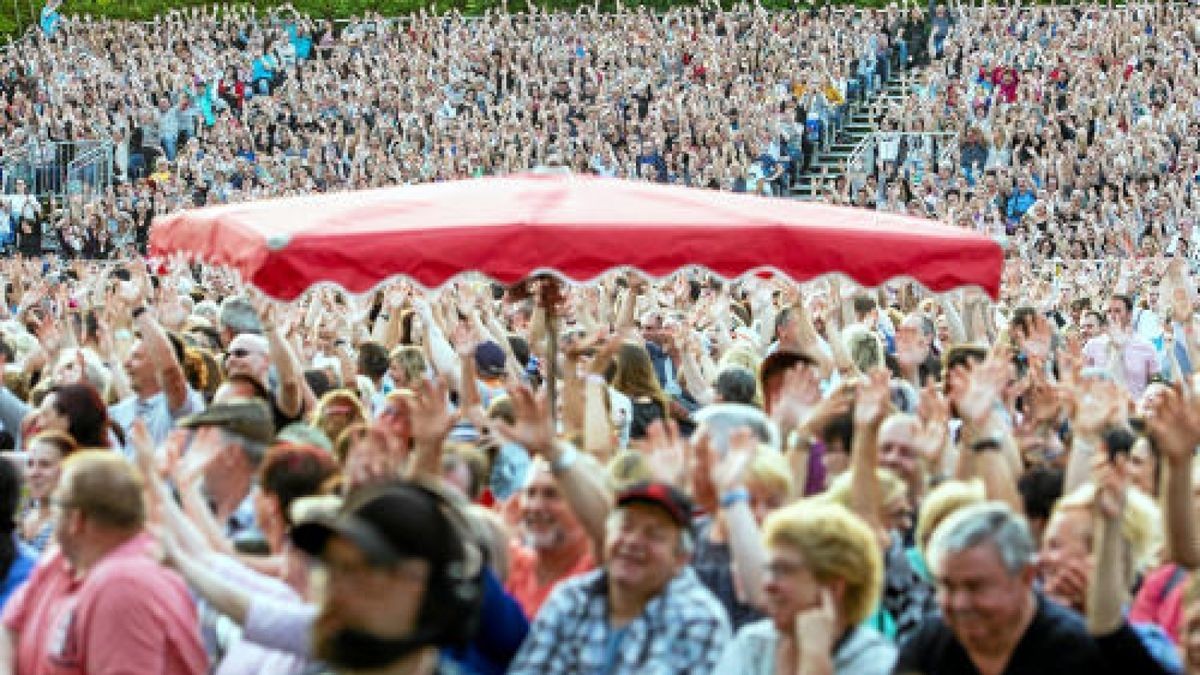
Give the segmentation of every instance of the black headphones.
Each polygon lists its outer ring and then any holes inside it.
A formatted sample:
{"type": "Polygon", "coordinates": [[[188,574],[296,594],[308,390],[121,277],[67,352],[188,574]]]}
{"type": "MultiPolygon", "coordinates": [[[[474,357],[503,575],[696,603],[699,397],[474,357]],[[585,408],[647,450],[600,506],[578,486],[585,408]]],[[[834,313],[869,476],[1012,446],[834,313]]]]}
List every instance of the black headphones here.
{"type": "Polygon", "coordinates": [[[486,550],[457,500],[440,488],[426,483],[414,482],[410,483],[432,499],[442,520],[441,526],[451,533],[456,544],[452,559],[439,569],[432,569],[418,621],[418,627],[412,639],[428,644],[447,646],[462,646],[474,638],[479,627],[484,594],[484,570],[487,563],[486,550]]]}

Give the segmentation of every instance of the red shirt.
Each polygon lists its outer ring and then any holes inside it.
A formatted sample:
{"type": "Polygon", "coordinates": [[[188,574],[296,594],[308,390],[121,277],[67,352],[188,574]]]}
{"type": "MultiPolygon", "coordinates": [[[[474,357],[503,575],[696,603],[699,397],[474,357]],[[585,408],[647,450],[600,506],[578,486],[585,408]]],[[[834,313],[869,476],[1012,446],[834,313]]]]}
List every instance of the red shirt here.
{"type": "Polygon", "coordinates": [[[81,579],[77,579],[60,550],[51,551],[4,609],[3,624],[15,634],[17,672],[23,675],[205,675],[208,662],[200,637],[196,607],[183,580],[151,557],[152,538],[143,532],[107,555],[81,579]]]}

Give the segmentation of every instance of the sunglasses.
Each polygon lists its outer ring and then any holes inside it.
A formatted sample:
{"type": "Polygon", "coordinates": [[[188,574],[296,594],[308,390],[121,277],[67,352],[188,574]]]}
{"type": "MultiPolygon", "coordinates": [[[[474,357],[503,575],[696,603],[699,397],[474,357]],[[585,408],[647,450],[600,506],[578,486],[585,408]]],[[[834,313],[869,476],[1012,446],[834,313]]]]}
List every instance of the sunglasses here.
{"type": "Polygon", "coordinates": [[[231,358],[246,358],[256,353],[246,348],[236,348],[226,352],[226,359],[231,358]]]}

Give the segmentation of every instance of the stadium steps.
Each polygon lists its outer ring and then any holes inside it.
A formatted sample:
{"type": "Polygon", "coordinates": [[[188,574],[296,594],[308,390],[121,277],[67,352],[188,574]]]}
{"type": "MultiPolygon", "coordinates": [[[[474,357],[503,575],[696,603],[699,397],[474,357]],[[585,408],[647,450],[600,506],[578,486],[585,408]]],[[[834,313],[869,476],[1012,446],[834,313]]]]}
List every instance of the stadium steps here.
{"type": "Polygon", "coordinates": [[[852,103],[847,121],[829,146],[817,152],[807,171],[800,175],[790,192],[793,198],[805,201],[819,201],[821,196],[816,192],[823,179],[830,183],[845,172],[845,166],[850,156],[862,141],[877,130],[877,119],[873,117],[873,111],[903,102],[911,90],[911,85],[920,74],[919,69],[911,68],[893,76],[874,100],[852,103]]]}

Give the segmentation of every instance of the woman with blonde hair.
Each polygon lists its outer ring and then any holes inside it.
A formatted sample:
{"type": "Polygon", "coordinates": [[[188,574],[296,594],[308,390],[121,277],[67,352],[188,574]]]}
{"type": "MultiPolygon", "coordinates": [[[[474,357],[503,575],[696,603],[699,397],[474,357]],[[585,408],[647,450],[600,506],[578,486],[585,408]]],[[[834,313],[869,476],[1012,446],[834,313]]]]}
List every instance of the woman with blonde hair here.
{"type": "Polygon", "coordinates": [[[312,422],[314,426],[322,431],[328,439],[332,441],[338,438],[344,430],[354,424],[366,422],[367,418],[366,410],[355,393],[348,389],[338,389],[328,392],[321,397],[313,414],[312,422]]]}
{"type": "Polygon", "coordinates": [[[827,501],[808,499],[770,514],[765,525],[764,541],[768,551],[767,577],[764,584],[767,618],[740,629],[725,651],[713,672],[764,675],[821,672],[839,675],[883,675],[892,671],[897,651],[878,631],[859,625],[873,612],[883,584],[883,565],[875,533],[867,524],[844,507],[827,501]]]}

